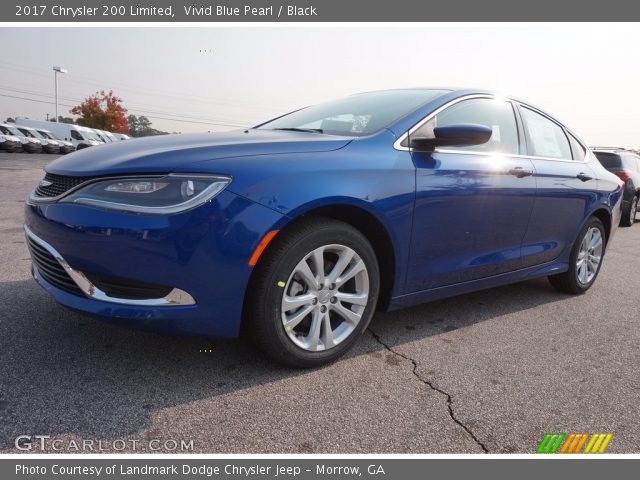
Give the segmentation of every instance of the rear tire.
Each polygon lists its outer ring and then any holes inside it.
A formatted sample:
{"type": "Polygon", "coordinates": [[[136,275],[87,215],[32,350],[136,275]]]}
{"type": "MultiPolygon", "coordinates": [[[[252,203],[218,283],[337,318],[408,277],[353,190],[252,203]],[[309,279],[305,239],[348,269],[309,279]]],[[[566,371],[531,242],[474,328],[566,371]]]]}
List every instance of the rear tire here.
{"type": "Polygon", "coordinates": [[[638,196],[635,196],[630,203],[628,210],[623,211],[621,220],[620,225],[626,227],[630,227],[635,223],[635,219],[638,207],[638,196]]]}
{"type": "Polygon", "coordinates": [[[553,287],[562,292],[574,294],[581,294],[587,291],[593,284],[599,273],[604,257],[606,236],[603,223],[597,217],[590,217],[581,230],[573,245],[570,257],[570,266],[567,272],[547,277],[553,287]]]}
{"type": "Polygon", "coordinates": [[[261,350],[276,361],[295,368],[314,368],[334,361],[351,348],[368,325],[374,313],[379,293],[379,269],[375,252],[366,238],[349,224],[328,218],[314,218],[301,222],[281,232],[260,259],[248,288],[245,309],[245,330],[261,350]]]}

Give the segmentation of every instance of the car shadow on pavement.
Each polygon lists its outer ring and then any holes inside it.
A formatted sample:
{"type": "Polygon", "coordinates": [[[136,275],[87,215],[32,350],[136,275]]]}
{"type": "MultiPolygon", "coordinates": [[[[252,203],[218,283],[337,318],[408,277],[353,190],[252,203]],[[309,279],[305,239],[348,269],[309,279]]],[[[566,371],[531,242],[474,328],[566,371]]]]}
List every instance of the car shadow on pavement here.
{"type": "MultiPolygon", "coordinates": [[[[72,435],[81,438],[103,439],[130,436],[151,427],[151,412],[207,398],[223,395],[309,373],[278,366],[266,359],[245,340],[206,340],[165,336],[112,325],[61,307],[31,280],[0,283],[0,449],[13,449],[15,438],[20,435],[72,435]]],[[[377,314],[369,328],[388,345],[396,345],[446,333],[517,311],[532,309],[543,304],[568,298],[553,291],[544,278],[435,302],[399,311],[377,314]]],[[[368,331],[355,348],[341,363],[369,353],[380,358],[386,347],[368,331]]]]}

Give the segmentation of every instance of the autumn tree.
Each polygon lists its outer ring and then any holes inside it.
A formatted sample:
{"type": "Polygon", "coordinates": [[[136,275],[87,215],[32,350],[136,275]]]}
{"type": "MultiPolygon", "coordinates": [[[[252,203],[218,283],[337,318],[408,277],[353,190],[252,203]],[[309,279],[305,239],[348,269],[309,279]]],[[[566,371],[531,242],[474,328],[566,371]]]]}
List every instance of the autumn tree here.
{"type": "Polygon", "coordinates": [[[72,108],[69,113],[80,116],[77,120],[77,124],[88,127],[100,129],[112,132],[123,133],[128,133],[129,128],[126,116],[127,110],[122,105],[122,99],[112,93],[113,91],[106,92],[103,90],[94,94],[86,99],[79,105],[72,108]]]}

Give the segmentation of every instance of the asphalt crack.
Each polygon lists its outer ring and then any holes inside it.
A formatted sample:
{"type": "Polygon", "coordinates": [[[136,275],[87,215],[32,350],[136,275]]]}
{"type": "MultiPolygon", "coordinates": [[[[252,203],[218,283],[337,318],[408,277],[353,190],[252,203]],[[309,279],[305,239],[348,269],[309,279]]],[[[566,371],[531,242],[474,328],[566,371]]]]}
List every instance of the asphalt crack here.
{"type": "Polygon", "coordinates": [[[436,386],[429,380],[420,376],[418,372],[418,364],[416,360],[394,349],[382,340],[380,336],[369,327],[367,328],[377,342],[387,350],[393,354],[411,362],[413,364],[413,368],[412,372],[415,377],[434,391],[437,392],[446,397],[446,401],[450,418],[455,423],[461,427],[485,453],[489,453],[489,451],[485,444],[481,442],[471,429],[456,417],[452,404],[452,396],[448,393],[436,386]]]}

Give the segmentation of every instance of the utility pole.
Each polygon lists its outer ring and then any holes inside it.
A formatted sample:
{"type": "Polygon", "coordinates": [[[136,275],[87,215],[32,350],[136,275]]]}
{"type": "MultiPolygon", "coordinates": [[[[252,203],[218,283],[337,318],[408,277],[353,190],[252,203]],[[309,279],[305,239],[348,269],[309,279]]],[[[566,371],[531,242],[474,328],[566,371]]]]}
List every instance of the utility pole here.
{"type": "Polygon", "coordinates": [[[68,70],[58,66],[53,66],[54,75],[55,81],[55,121],[57,122],[59,121],[58,106],[58,76],[57,78],[58,73],[65,74],[69,71],[68,70]]]}

